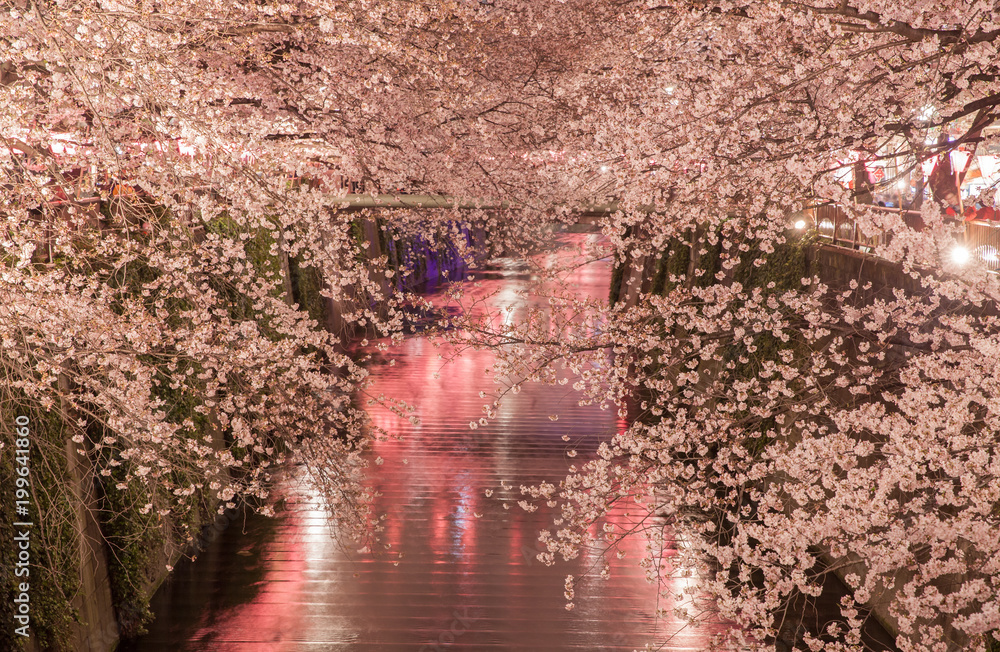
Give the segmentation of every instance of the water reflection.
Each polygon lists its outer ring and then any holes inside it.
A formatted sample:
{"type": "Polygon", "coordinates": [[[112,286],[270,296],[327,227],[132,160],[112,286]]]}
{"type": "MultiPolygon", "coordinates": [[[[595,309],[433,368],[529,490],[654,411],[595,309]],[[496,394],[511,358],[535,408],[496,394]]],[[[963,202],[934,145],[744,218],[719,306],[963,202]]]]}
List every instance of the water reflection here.
{"type": "MultiPolygon", "coordinates": [[[[551,526],[552,510],[526,513],[517,506],[521,486],[564,477],[570,463],[591,455],[600,442],[626,426],[612,411],[576,406],[577,396],[565,386],[529,386],[506,399],[496,419],[473,431],[468,425],[483,415],[479,390],[493,391],[490,352],[467,352],[442,367],[450,352],[416,335],[372,364],[373,394],[383,393],[418,407],[418,426],[377,405],[370,408],[374,424],[398,436],[376,442],[373,453],[384,461],[370,468],[371,486],[378,491],[375,510],[386,515],[382,549],[372,555],[339,549],[332,540],[321,508],[294,480],[286,486],[288,509],[274,520],[251,518],[223,534],[210,556],[178,571],[153,603],[159,618],[132,650],[290,651],[321,650],[629,650],[669,637],[665,650],[705,650],[714,627],[692,628],[671,616],[674,605],[658,602],[657,588],[636,564],[646,550],[642,536],[627,541],[624,560],[611,559],[611,579],[598,578],[597,550],[588,550],[576,561],[547,567],[536,560],[538,530],[551,526]],[[580,578],[573,611],[566,611],[562,579],[570,573],[580,578]],[[236,592],[245,596],[238,605],[222,597],[236,592]],[[580,453],[575,461],[566,456],[570,446],[580,453]],[[668,615],[657,621],[657,608],[668,615]]],[[[511,305],[516,319],[527,307],[516,291],[527,282],[523,269],[511,261],[490,270],[470,292],[489,299],[493,306],[511,305]]],[[[610,263],[598,262],[573,270],[570,281],[581,295],[605,298],[610,274],[610,263]]],[[[639,515],[618,510],[611,520],[628,528],[639,515]]],[[[567,251],[574,251],[594,236],[567,236],[567,251]]],[[[557,263],[568,253],[548,254],[557,263]]]]}

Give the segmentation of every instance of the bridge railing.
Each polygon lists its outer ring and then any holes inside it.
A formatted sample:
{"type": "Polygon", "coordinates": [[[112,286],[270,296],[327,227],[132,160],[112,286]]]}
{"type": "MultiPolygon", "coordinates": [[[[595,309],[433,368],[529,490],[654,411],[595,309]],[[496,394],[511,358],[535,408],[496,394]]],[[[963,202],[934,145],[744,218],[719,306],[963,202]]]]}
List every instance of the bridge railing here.
{"type": "MultiPolygon", "coordinates": [[[[863,235],[852,217],[840,205],[825,205],[812,208],[812,214],[817,234],[820,238],[833,245],[871,253],[879,246],[888,244],[892,235],[884,231],[869,236],[863,235]]],[[[964,246],[970,255],[991,271],[1000,272],[1000,222],[973,220],[964,222],[964,246]]],[[[897,215],[905,224],[916,231],[922,231],[924,224],[919,212],[875,206],[871,209],[897,215]]],[[[957,227],[960,223],[958,219],[951,218],[957,227]]]]}
{"type": "MultiPolygon", "coordinates": [[[[812,210],[816,230],[819,237],[834,245],[869,252],[882,245],[887,244],[890,234],[883,232],[870,235],[863,234],[855,222],[844,210],[841,205],[831,205],[816,206],[812,210]]],[[[875,207],[881,210],[887,210],[901,215],[902,219],[909,225],[919,229],[923,223],[917,224],[920,218],[919,213],[911,211],[902,211],[875,207]]]]}

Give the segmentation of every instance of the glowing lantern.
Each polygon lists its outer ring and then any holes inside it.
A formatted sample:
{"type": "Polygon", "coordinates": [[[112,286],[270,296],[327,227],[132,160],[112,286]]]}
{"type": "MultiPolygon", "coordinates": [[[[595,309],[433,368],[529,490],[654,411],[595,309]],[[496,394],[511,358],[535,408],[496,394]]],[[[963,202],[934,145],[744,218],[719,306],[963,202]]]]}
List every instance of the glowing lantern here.
{"type": "Polygon", "coordinates": [[[991,179],[1000,173],[1000,157],[991,155],[982,155],[977,157],[978,163],[983,177],[987,179],[991,179]]]}
{"type": "Polygon", "coordinates": [[[960,150],[955,150],[950,153],[953,169],[959,172],[965,169],[966,165],[971,157],[970,153],[960,150]]]}

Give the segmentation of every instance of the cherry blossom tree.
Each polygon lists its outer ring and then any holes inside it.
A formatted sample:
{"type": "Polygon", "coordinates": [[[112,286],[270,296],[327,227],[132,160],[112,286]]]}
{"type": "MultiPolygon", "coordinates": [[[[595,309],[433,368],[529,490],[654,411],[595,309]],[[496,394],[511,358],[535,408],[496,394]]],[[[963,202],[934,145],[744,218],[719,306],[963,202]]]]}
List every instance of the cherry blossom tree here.
{"type": "Polygon", "coordinates": [[[559,531],[544,536],[552,552],[572,556],[614,502],[650,494],[649,509],[693,542],[678,565],[695,564],[722,614],[740,625],[734,634],[766,646],[779,633],[784,607],[817,591],[824,574],[840,567],[850,588],[840,629],[802,634],[810,649],[859,649],[863,615],[881,599],[905,649],[984,649],[1000,625],[996,411],[997,281],[980,268],[952,263],[957,228],[945,218],[945,192],[923,204],[919,231],[893,213],[875,210],[838,181],[857,164],[886,164],[891,184],[960,147],[989,146],[1000,97],[997,8],[986,2],[584,2],[460,2],[243,3],[15,2],[0,22],[0,181],[5,219],[1,320],[5,400],[59,408],[96,471],[149,488],[140,509],[178,515],[204,487],[225,503],[240,494],[266,499],[266,474],[289,453],[306,462],[342,522],[364,528],[363,491],[357,481],[365,417],[347,401],[365,374],[344,352],[344,341],[295,301],[290,268],[317,270],[326,299],[353,325],[390,339],[402,336],[405,304],[389,255],[362,256],[344,178],[373,196],[413,193],[447,195],[446,208],[380,211],[385,234],[463,241],[458,223],[486,228],[497,248],[524,252],[547,223],[596,212],[620,265],[660,275],[655,292],[638,287],[615,306],[553,296],[554,314],[496,328],[492,320],[467,324],[477,344],[497,348],[503,376],[556,383],[559,364],[572,372],[582,400],[642,412],[632,426],[558,487],[539,489],[537,497],[564,501],[559,531]],[[865,235],[879,236],[872,250],[914,282],[892,290],[830,284],[796,266],[806,244],[788,239],[787,217],[792,211],[839,202],[865,235]],[[580,312],[601,328],[566,327],[553,339],[553,320],[580,312]],[[104,213],[87,209],[98,194],[104,213]]]}

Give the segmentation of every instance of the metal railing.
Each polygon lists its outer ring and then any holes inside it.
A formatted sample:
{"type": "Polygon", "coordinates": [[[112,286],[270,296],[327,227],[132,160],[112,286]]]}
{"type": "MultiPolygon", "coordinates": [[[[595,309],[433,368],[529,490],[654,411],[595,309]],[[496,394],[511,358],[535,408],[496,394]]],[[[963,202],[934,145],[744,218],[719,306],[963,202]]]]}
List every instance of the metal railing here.
{"type": "MultiPolygon", "coordinates": [[[[815,206],[811,211],[817,234],[820,238],[830,244],[869,253],[873,253],[877,247],[889,244],[892,234],[885,231],[871,235],[863,235],[854,220],[838,205],[815,206]]],[[[972,258],[976,259],[989,270],[1000,273],[1000,222],[975,220],[962,222],[956,218],[950,218],[956,227],[964,224],[963,245],[972,258]]],[[[900,220],[909,227],[917,231],[923,230],[923,221],[919,212],[875,206],[870,208],[876,211],[898,215],[900,220]]]]}
{"type": "MultiPolygon", "coordinates": [[[[891,234],[884,231],[870,235],[863,234],[855,222],[840,205],[823,205],[812,209],[813,217],[817,233],[823,239],[834,245],[858,250],[870,253],[878,246],[888,244],[891,234]]],[[[916,230],[922,230],[923,223],[919,212],[875,206],[871,208],[877,211],[891,213],[898,216],[908,226],[916,230]]]]}

